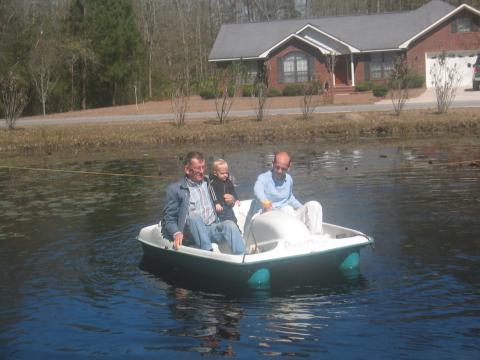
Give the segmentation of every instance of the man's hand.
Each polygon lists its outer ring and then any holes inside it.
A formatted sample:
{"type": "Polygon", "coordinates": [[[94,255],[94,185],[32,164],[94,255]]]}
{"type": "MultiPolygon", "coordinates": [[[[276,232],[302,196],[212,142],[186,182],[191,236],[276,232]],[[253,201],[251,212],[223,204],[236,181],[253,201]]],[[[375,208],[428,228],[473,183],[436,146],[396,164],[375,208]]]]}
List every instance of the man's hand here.
{"type": "Polygon", "coordinates": [[[262,201],[262,207],[264,212],[271,211],[272,209],[272,202],[269,200],[267,199],[262,201]]]}
{"type": "Polygon", "coordinates": [[[223,207],[219,204],[216,204],[215,207],[216,212],[219,213],[223,211],[223,207]]]}
{"type": "Polygon", "coordinates": [[[235,197],[233,195],[229,194],[224,194],[224,197],[225,203],[231,206],[233,205],[235,201],[235,197]]]}
{"type": "Polygon", "coordinates": [[[174,249],[178,250],[179,248],[182,244],[184,238],[184,234],[182,232],[178,232],[174,234],[174,241],[173,245],[174,249]]]}

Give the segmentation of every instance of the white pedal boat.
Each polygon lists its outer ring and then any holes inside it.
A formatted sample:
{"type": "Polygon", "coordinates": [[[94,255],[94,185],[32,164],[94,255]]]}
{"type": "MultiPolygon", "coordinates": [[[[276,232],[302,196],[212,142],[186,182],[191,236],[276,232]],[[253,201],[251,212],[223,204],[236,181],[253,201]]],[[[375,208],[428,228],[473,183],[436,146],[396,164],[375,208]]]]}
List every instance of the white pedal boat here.
{"type": "MultiPolygon", "coordinates": [[[[151,225],[141,229],[137,239],[141,242],[144,253],[144,260],[161,269],[191,278],[196,277],[233,284],[257,286],[282,281],[287,277],[322,276],[333,271],[352,269],[359,266],[360,249],[373,243],[373,239],[358,231],[324,222],[322,235],[312,235],[307,228],[300,220],[278,211],[272,211],[254,217],[248,232],[244,237],[246,243],[247,253],[242,255],[233,255],[229,248],[220,243],[219,252],[207,251],[188,246],[182,246],[177,250],[173,249],[172,243],[162,236],[160,224],[151,225]]],[[[235,206],[234,210],[237,217],[239,226],[243,234],[244,222],[252,200],[243,200],[240,207],[235,206]]]]}

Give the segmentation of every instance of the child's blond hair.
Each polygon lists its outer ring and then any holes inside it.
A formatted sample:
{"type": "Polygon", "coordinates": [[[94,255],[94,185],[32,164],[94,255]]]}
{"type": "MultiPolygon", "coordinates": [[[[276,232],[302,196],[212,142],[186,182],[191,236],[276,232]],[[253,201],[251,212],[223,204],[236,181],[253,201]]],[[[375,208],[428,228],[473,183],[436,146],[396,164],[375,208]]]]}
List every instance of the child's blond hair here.
{"type": "Polygon", "coordinates": [[[223,165],[229,166],[228,165],[228,163],[223,159],[217,159],[219,160],[215,160],[212,165],[212,170],[213,174],[216,174],[219,167],[223,165]]]}

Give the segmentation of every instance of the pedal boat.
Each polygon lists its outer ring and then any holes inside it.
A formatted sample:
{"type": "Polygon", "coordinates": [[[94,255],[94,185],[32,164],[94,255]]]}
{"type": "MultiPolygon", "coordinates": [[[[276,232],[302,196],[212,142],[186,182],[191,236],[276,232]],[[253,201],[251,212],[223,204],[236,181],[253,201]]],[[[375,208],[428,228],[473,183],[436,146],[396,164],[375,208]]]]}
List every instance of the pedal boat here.
{"type": "Polygon", "coordinates": [[[233,255],[226,244],[220,244],[213,252],[183,245],[177,250],[173,248],[173,243],[163,237],[160,223],[142,228],[137,238],[143,248],[144,260],[161,269],[169,272],[190,277],[194,276],[211,281],[250,286],[260,286],[282,281],[287,278],[319,277],[342,270],[350,270],[359,267],[360,249],[373,243],[373,239],[358,231],[344,227],[323,222],[323,234],[311,234],[307,228],[300,220],[279,211],[267,212],[254,217],[246,234],[244,232],[244,222],[252,200],[244,200],[239,207],[235,205],[234,210],[246,244],[247,253],[240,255],[233,255]]]}

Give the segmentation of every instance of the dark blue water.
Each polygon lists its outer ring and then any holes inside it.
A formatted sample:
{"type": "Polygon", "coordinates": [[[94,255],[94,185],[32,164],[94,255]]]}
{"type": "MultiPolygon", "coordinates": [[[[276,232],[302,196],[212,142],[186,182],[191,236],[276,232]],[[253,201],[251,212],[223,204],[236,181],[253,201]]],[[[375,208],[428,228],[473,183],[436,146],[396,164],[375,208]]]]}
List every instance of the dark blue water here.
{"type": "MultiPolygon", "coordinates": [[[[47,157],[36,159],[4,159],[4,163],[87,171],[160,175],[162,179],[152,179],[24,171],[0,171],[0,358],[13,359],[50,358],[136,358],[175,359],[211,356],[233,356],[241,358],[299,357],[317,359],[475,359],[480,357],[480,169],[460,161],[480,159],[480,140],[430,141],[404,143],[386,142],[343,145],[322,144],[284,145],[294,156],[293,174],[298,199],[317,199],[323,204],[326,221],[357,229],[375,237],[375,248],[363,249],[359,273],[333,277],[328,274],[317,274],[318,281],[276,288],[253,290],[219,289],[208,282],[179,282],[151,271],[142,264],[142,249],[135,239],[141,227],[159,221],[165,186],[179,174],[179,158],[185,150],[131,150],[128,154],[92,155],[77,159],[47,157]]],[[[223,157],[231,163],[231,170],[236,176],[240,196],[249,197],[256,175],[269,167],[273,147],[258,148],[205,151],[212,158],[223,157]]]]}

